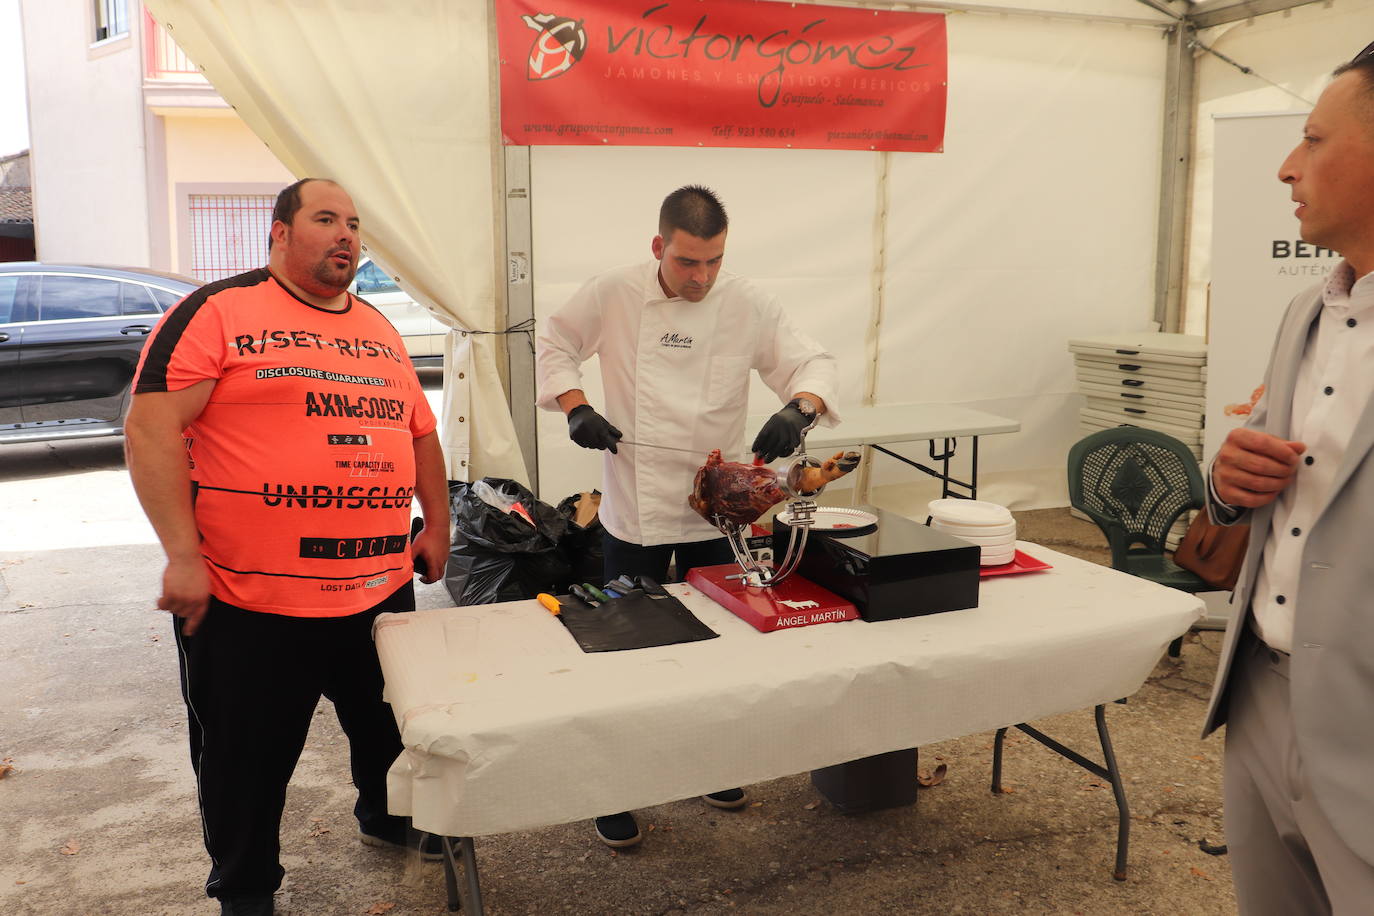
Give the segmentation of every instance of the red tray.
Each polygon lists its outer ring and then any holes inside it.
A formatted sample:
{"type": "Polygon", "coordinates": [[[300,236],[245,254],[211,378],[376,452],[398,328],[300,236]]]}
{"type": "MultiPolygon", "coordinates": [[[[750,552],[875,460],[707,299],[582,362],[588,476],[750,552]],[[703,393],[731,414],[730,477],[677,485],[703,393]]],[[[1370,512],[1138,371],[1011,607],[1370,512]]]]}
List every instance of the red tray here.
{"type": "Polygon", "coordinates": [[[1042,571],[1052,568],[1050,564],[1031,557],[1018,549],[1015,553],[1013,560],[1005,564],[980,567],[980,577],[1015,574],[1042,571]]]}

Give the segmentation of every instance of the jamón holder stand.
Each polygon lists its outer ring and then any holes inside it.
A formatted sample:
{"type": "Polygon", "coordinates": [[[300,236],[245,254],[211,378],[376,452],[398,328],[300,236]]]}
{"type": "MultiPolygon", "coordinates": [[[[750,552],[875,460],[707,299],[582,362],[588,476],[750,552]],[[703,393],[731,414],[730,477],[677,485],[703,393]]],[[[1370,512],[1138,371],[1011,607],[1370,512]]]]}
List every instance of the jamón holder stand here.
{"type": "Polygon", "coordinates": [[[798,450],[778,475],[778,484],[787,497],[788,545],[780,561],[771,566],[756,558],[749,550],[747,542],[750,527],[716,517],[712,520],[726,536],[735,560],[735,567],[728,565],[693,568],[686,579],[737,616],[764,632],[786,628],[853,619],[858,613],[853,603],[799,576],[788,580],[802,559],[818,505],[813,499],[824,490],[824,484],[813,490],[802,490],[800,483],[804,469],[821,467],[822,463],[805,453],[805,435],[804,431],[798,450]]]}
{"type": "Polygon", "coordinates": [[[780,562],[771,567],[760,561],[749,550],[746,542],[751,527],[715,517],[714,522],[726,535],[736,562],[742,570],[738,577],[751,587],[766,587],[778,584],[794,572],[802,556],[818,506],[813,499],[824,490],[824,486],[808,492],[798,488],[802,470],[808,467],[818,468],[822,463],[805,453],[805,441],[804,436],[798,454],[788,462],[784,472],[779,474],[779,485],[788,498],[786,510],[790,532],[788,546],[780,562]]]}

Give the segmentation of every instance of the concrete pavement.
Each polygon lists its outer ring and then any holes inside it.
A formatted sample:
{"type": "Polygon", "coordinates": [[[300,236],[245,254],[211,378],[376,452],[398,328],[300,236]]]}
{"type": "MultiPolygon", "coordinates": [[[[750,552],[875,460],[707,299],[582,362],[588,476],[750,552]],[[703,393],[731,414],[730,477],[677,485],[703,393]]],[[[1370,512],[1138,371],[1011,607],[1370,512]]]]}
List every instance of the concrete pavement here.
{"type": "MultiPolygon", "coordinates": [[[[991,733],[921,748],[921,769],[947,764],[946,781],[920,793],[916,806],[851,817],[833,810],[801,774],[749,787],[754,804],[738,812],[721,812],[692,799],[640,811],[646,842],[637,850],[616,854],[596,841],[585,823],[477,840],[486,904],[490,914],[845,914],[930,913],[1230,914],[1235,911],[1228,860],[1199,851],[1198,840],[1221,841],[1220,739],[1197,740],[1221,633],[1206,632],[1187,639],[1180,662],[1163,660],[1140,693],[1107,711],[1132,810],[1130,871],[1125,883],[1111,878],[1116,822],[1110,787],[1017,733],[1009,737],[1002,796],[989,793],[991,733]]],[[[201,840],[169,619],[153,608],[162,556],[127,483],[119,439],[0,448],[0,757],[14,767],[0,781],[0,914],[212,914],[219,910],[201,891],[208,864],[201,840]]],[[[410,856],[363,847],[356,841],[345,743],[329,703],[322,703],[287,799],[281,839],[288,879],[276,902],[283,914],[436,914],[444,911],[441,869],[410,856]]],[[[1057,509],[1018,514],[1023,538],[1101,560],[1097,529],[1057,509]]],[[[1090,709],[1035,723],[1084,752],[1096,746],[1090,709]]],[[[445,606],[449,597],[439,585],[420,588],[421,607],[445,606]]]]}

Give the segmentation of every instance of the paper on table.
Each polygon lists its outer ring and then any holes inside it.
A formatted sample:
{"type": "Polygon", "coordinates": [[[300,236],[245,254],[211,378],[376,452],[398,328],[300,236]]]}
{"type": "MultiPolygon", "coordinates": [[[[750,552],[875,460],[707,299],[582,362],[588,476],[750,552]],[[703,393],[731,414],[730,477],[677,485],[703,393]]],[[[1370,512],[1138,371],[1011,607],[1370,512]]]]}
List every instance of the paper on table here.
{"type": "Polygon", "coordinates": [[[459,836],[482,835],[583,819],[812,769],[903,747],[917,746],[1106,702],[1137,691],[1167,645],[1203,613],[1199,598],[1023,542],[1056,568],[1045,575],[996,577],[982,583],[979,608],[921,617],[760,633],[686,586],[670,588],[720,639],[628,652],[582,654],[572,642],[548,654],[529,654],[537,633],[563,627],[534,601],[482,607],[502,613],[503,627],[480,627],[474,644],[447,645],[446,620],[474,613],[472,608],[416,612],[406,626],[376,628],[389,699],[402,711],[405,753],[390,773],[391,810],[413,816],[419,829],[459,836]],[[480,659],[483,674],[470,683],[453,678],[451,657],[480,659]]]}

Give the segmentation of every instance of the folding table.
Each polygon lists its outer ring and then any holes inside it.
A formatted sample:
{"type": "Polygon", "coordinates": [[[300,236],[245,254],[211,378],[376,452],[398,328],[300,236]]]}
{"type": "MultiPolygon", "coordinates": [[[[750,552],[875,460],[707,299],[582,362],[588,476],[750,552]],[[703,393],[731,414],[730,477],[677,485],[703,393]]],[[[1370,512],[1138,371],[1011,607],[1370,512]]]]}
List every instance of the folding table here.
{"type": "MultiPolygon", "coordinates": [[[[830,451],[846,446],[865,446],[894,458],[941,481],[943,497],[955,496],[976,499],[979,436],[1015,432],[1021,428],[1018,421],[965,407],[938,404],[912,405],[899,404],[846,409],[841,424],[834,428],[818,426],[807,435],[807,452],[818,457],[827,457],[830,451]],[[958,479],[951,471],[951,460],[955,457],[959,438],[969,438],[971,446],[968,481],[958,479]],[[933,466],[896,450],[897,444],[928,441],[928,457],[933,466]]],[[[868,503],[872,461],[865,460],[856,472],[856,504],[868,503]]],[[[760,429],[768,417],[750,416],[745,427],[749,430],[760,429]]]]}
{"type": "MultiPolygon", "coordinates": [[[[558,620],[534,600],[380,616],[373,633],[406,749],[389,771],[390,810],[411,817],[417,829],[459,839],[469,913],[482,912],[473,837],[582,820],[793,774],[878,754],[1017,725],[1067,711],[1094,707],[1105,766],[1069,751],[1068,758],[1112,780],[1120,818],[1116,875],[1123,878],[1129,825],[1125,798],[1106,728],[1103,705],[1136,692],[1171,641],[1202,615],[1204,604],[1197,597],[1022,541],[1017,548],[1053,567],[1042,572],[983,578],[978,608],[872,623],[861,620],[760,633],[686,584],[668,586],[719,638],[673,646],[621,652],[583,653],[558,620]]],[[[451,906],[457,906],[453,843],[446,842],[451,906]]]]}

